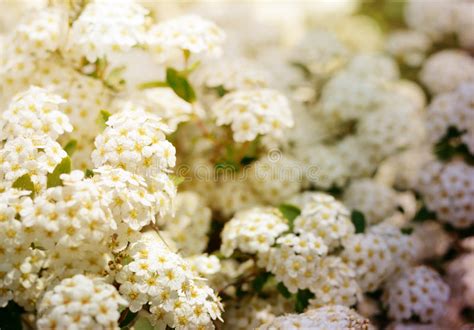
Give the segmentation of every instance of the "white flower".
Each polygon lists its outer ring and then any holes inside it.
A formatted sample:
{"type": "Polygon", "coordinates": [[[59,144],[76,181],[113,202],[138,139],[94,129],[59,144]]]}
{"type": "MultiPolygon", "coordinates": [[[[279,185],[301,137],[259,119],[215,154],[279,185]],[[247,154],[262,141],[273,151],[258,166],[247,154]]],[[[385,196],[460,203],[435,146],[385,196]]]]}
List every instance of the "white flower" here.
{"type": "Polygon", "coordinates": [[[429,37],[424,34],[414,30],[400,30],[392,33],[388,36],[385,47],[390,54],[402,60],[402,62],[410,66],[417,66],[421,65],[432,43],[429,37]]]}
{"type": "Polygon", "coordinates": [[[336,305],[331,305],[313,309],[308,309],[305,313],[299,314],[289,314],[275,318],[274,320],[259,327],[257,329],[261,330],[282,329],[292,330],[303,329],[313,329],[317,330],[332,329],[343,329],[368,330],[370,326],[369,320],[364,318],[352,309],[344,306],[336,305]]]}
{"type": "Polygon", "coordinates": [[[286,97],[276,91],[269,89],[252,90],[238,91],[227,94],[213,106],[212,110],[215,117],[217,125],[230,125],[233,132],[233,137],[236,142],[252,141],[259,135],[267,135],[276,138],[282,137],[284,128],[288,128],[293,126],[293,120],[291,111],[286,97]]]}
{"type": "Polygon", "coordinates": [[[132,93],[124,100],[116,100],[113,105],[119,109],[128,108],[127,102],[131,102],[135,106],[142,107],[143,109],[160,117],[169,128],[173,132],[177,130],[179,124],[189,121],[196,117],[200,117],[203,115],[203,111],[198,104],[191,104],[185,101],[181,98],[170,88],[151,88],[138,92],[132,93]]]}
{"type": "Polygon", "coordinates": [[[306,233],[311,233],[320,238],[331,248],[339,246],[342,240],[354,233],[354,227],[350,219],[350,215],[349,211],[345,206],[330,195],[322,193],[311,193],[306,196],[307,201],[303,203],[301,213],[294,221],[294,232],[303,234],[306,233]]]}
{"type": "Polygon", "coordinates": [[[35,191],[39,191],[46,188],[47,182],[47,174],[53,172],[54,168],[58,165],[67,154],[58,143],[47,136],[35,136],[30,138],[18,137],[8,140],[0,151],[0,175],[3,181],[2,183],[7,186],[11,186],[17,179],[26,174],[28,174],[33,182],[35,191]]]}
{"type": "Polygon", "coordinates": [[[95,143],[96,149],[92,154],[92,159],[95,166],[109,165],[115,167],[120,167],[126,170],[146,177],[157,175],[162,171],[166,171],[175,165],[175,149],[172,144],[167,141],[165,134],[170,132],[169,128],[163,123],[160,118],[139,108],[132,110],[128,109],[110,116],[107,122],[107,126],[103,133],[97,136],[95,143]]]}
{"type": "Polygon", "coordinates": [[[456,128],[461,134],[461,141],[466,144],[471,153],[474,153],[474,102],[474,83],[466,83],[460,85],[455,91],[446,93],[438,94],[433,100],[428,109],[427,124],[428,137],[432,143],[437,143],[446,135],[450,127],[456,128]]]}
{"type": "Polygon", "coordinates": [[[407,269],[404,273],[387,284],[385,288],[384,302],[388,309],[389,316],[397,321],[409,319],[414,316],[418,316],[424,322],[436,321],[442,316],[445,310],[450,291],[448,286],[437,272],[425,266],[419,266],[407,269]]]}
{"type": "Polygon", "coordinates": [[[345,46],[333,33],[322,30],[315,30],[309,32],[301,42],[293,49],[291,57],[293,61],[304,65],[315,75],[323,75],[332,73],[345,63],[349,54],[348,50],[345,46]]]}
{"type": "Polygon", "coordinates": [[[255,192],[265,201],[274,205],[282,202],[300,191],[304,181],[304,169],[302,165],[291,157],[279,154],[277,159],[273,159],[271,154],[260,159],[252,164],[250,170],[249,182],[255,192]]]}
{"type": "Polygon", "coordinates": [[[129,303],[132,311],[139,311],[144,304],[149,304],[153,324],[165,325],[182,329],[188,327],[194,328],[211,326],[213,320],[220,317],[222,307],[215,293],[192,271],[190,266],[179,256],[168,249],[160,240],[156,232],[149,231],[145,233],[139,241],[131,245],[128,251],[132,261],[124,266],[117,275],[116,279],[120,286],[119,290],[129,303]]]}
{"type": "Polygon", "coordinates": [[[268,86],[269,79],[266,73],[259,68],[257,64],[248,60],[240,58],[229,58],[225,57],[216,61],[214,60],[204,64],[202,68],[201,66],[192,77],[196,84],[196,85],[211,89],[216,88],[222,88],[226,92],[231,92],[237,90],[246,89],[263,88],[268,86]]]}
{"type": "Polygon", "coordinates": [[[390,275],[391,277],[399,273],[408,267],[414,264],[417,252],[420,248],[420,239],[415,235],[404,235],[399,228],[387,222],[383,222],[369,228],[368,232],[379,236],[387,246],[390,252],[392,263],[393,272],[390,275]]]}
{"type": "Polygon", "coordinates": [[[362,53],[354,56],[348,64],[345,70],[360,77],[372,77],[381,80],[396,80],[399,76],[399,71],[396,62],[392,58],[385,55],[378,54],[374,53],[362,53]]]}
{"type": "Polygon", "coordinates": [[[146,43],[151,52],[156,55],[158,59],[165,60],[171,55],[175,55],[176,51],[184,52],[185,51],[194,54],[218,55],[220,52],[220,47],[225,38],[225,33],[213,23],[198,16],[194,15],[186,15],[159,23],[151,27],[147,35],[146,43]]]}
{"type": "Polygon", "coordinates": [[[332,255],[321,258],[317,266],[316,276],[311,280],[310,289],[315,295],[315,297],[309,301],[311,306],[318,307],[334,304],[337,304],[345,306],[351,306],[360,300],[361,293],[362,291],[357,281],[356,271],[353,269],[339,257],[332,255]]]}
{"type": "Polygon", "coordinates": [[[0,194],[0,292],[2,292],[2,297],[0,300],[0,305],[4,307],[12,299],[27,309],[31,309],[29,298],[34,299],[36,294],[41,293],[36,290],[35,281],[38,280],[38,273],[44,260],[42,252],[37,250],[30,248],[33,238],[29,229],[17,215],[31,200],[27,196],[30,192],[14,189],[10,189],[0,194]],[[30,290],[30,295],[24,292],[30,290]]]}
{"type": "Polygon", "coordinates": [[[267,253],[261,253],[259,260],[259,264],[265,267],[266,270],[271,272],[275,275],[276,279],[284,284],[290,292],[296,293],[298,289],[303,289],[310,288],[317,277],[317,266],[320,258],[327,254],[328,248],[324,243],[322,239],[310,233],[297,235],[293,234],[284,235],[277,239],[275,247],[271,247],[267,253]]]}
{"type": "Polygon", "coordinates": [[[109,192],[111,201],[110,207],[115,219],[117,223],[122,222],[126,223],[131,229],[137,231],[149,224],[154,222],[157,211],[158,202],[153,194],[149,190],[148,186],[144,178],[140,176],[121,169],[119,168],[115,169],[108,166],[104,166],[94,170],[95,174],[93,180],[105,191],[109,192]]]}
{"type": "Polygon", "coordinates": [[[357,210],[363,213],[367,221],[371,224],[381,222],[395,213],[398,205],[396,191],[385,185],[370,179],[359,179],[361,180],[352,181],[344,193],[343,202],[352,209],[357,210]]]}
{"type": "Polygon", "coordinates": [[[344,248],[342,255],[343,260],[356,272],[357,280],[362,290],[371,292],[377,289],[386,278],[390,275],[394,268],[390,251],[385,241],[384,237],[369,233],[364,234],[358,234],[351,236],[345,240],[343,244],[344,248]]]}
{"type": "Polygon", "coordinates": [[[84,57],[91,63],[95,62],[98,59],[102,59],[115,53],[128,51],[133,47],[143,42],[145,38],[145,22],[148,11],[133,0],[122,0],[118,1],[104,0],[98,0],[89,3],[84,9],[78,19],[74,21],[70,30],[64,52],[65,57],[69,57],[76,61],[84,57]]]}
{"type": "Polygon", "coordinates": [[[219,259],[213,255],[202,254],[186,258],[186,261],[189,263],[192,270],[201,276],[208,277],[211,275],[216,274],[221,270],[221,265],[219,259]]]}
{"type": "Polygon", "coordinates": [[[191,191],[185,191],[177,194],[176,199],[174,200],[176,212],[174,216],[168,215],[158,221],[163,227],[173,240],[182,254],[186,256],[202,253],[206,248],[208,241],[208,233],[210,229],[211,219],[211,210],[204,205],[203,201],[199,195],[191,191]]]}
{"type": "Polygon", "coordinates": [[[420,0],[409,0],[405,8],[405,19],[409,27],[424,33],[434,40],[439,40],[441,39],[450,33],[454,32],[456,19],[454,9],[455,7],[451,1],[447,0],[438,1],[434,4],[427,7],[425,2],[420,0]]]}
{"type": "Polygon", "coordinates": [[[419,190],[422,194],[428,209],[435,211],[438,218],[442,221],[450,224],[458,228],[464,228],[468,227],[474,223],[474,214],[472,211],[472,201],[474,198],[474,168],[459,160],[455,160],[444,164],[436,161],[432,162],[425,166],[423,171],[420,176],[419,190]]]}
{"type": "Polygon", "coordinates": [[[127,302],[121,297],[113,286],[104,282],[99,278],[91,278],[81,275],[76,275],[73,277],[65,279],[51,289],[46,292],[38,307],[38,312],[39,316],[37,322],[38,329],[49,329],[54,328],[58,329],[83,328],[98,328],[102,329],[118,327],[119,311],[119,306],[127,305],[127,302]],[[67,321],[70,323],[62,323],[67,321]]]}
{"type": "Polygon", "coordinates": [[[420,79],[425,86],[427,86],[432,94],[436,94],[453,91],[462,83],[474,81],[474,59],[467,53],[461,50],[446,49],[436,53],[430,56],[425,62],[420,73],[420,79]],[[443,79],[439,79],[439,77],[443,77],[443,79]]]}
{"type": "Polygon", "coordinates": [[[282,233],[288,230],[288,225],[278,209],[272,208],[252,208],[237,213],[224,227],[221,235],[222,239],[221,252],[226,256],[230,256],[237,249],[243,252],[248,253],[266,252],[275,243],[275,239],[282,233]]]}
{"type": "Polygon", "coordinates": [[[105,243],[108,238],[117,227],[109,210],[109,197],[90,179],[84,179],[82,171],[74,171],[69,174],[60,175],[64,186],[49,188],[35,198],[32,204],[21,212],[25,225],[43,233],[34,237],[37,245],[49,249],[61,249],[65,247],[80,247],[85,248],[88,244],[97,246],[97,253],[100,253],[99,245],[105,243]]]}
{"type": "Polygon", "coordinates": [[[10,57],[22,55],[31,56],[31,61],[34,58],[46,58],[53,52],[59,49],[64,41],[64,35],[68,28],[67,23],[67,17],[65,12],[57,8],[43,8],[45,9],[29,12],[7,37],[6,52],[10,57]]]}
{"type": "Polygon", "coordinates": [[[328,117],[336,121],[344,121],[357,119],[369,112],[377,108],[381,101],[380,99],[383,89],[380,82],[374,76],[363,77],[350,71],[341,71],[330,79],[323,87],[320,102],[320,106],[316,110],[323,115],[328,117]]]}
{"type": "Polygon", "coordinates": [[[72,127],[67,116],[61,110],[61,106],[67,101],[56,95],[50,93],[43,89],[33,86],[26,91],[15,96],[12,100],[7,109],[2,115],[0,125],[2,133],[0,136],[3,139],[21,136],[26,137],[34,135],[47,135],[56,140],[61,134],[72,131],[72,127]]]}

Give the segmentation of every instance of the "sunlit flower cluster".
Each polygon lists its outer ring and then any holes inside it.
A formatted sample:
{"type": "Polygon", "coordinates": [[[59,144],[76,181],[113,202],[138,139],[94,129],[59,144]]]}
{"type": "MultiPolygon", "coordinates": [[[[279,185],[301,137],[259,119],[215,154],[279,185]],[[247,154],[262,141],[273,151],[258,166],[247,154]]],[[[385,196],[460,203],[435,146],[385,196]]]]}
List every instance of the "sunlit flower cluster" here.
{"type": "Polygon", "coordinates": [[[28,1],[0,1],[0,274],[0,327],[38,329],[371,329],[459,329],[474,325],[473,229],[474,223],[474,2],[467,0],[427,2],[421,0],[391,1],[227,2],[174,2],[131,0],[34,0],[28,1]]]}

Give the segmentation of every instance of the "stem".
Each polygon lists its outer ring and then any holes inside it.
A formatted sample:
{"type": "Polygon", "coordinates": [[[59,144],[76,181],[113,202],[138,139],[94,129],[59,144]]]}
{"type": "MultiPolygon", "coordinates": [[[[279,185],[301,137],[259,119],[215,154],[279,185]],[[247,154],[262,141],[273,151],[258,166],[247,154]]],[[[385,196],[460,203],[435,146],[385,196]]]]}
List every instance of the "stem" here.
{"type": "Polygon", "coordinates": [[[138,87],[140,90],[152,88],[161,87],[167,87],[169,86],[167,82],[163,81],[153,81],[151,82],[146,82],[138,85],[138,87]]]}

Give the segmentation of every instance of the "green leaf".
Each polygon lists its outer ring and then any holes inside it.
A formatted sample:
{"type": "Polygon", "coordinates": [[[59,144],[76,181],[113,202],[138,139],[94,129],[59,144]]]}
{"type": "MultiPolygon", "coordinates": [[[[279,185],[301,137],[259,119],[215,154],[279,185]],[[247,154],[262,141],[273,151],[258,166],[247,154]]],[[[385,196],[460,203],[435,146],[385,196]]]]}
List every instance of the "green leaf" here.
{"type": "Polygon", "coordinates": [[[445,135],[438,142],[435,146],[433,152],[440,160],[444,161],[448,161],[453,158],[458,156],[462,156],[467,163],[472,163],[474,157],[471,155],[467,146],[461,139],[465,131],[461,131],[456,128],[451,126],[448,129],[445,135]]]}
{"type": "Polygon", "coordinates": [[[169,175],[169,176],[175,185],[176,186],[178,186],[185,181],[185,177],[173,175],[169,175]]]}
{"type": "Polygon", "coordinates": [[[94,176],[94,174],[93,170],[89,169],[87,169],[83,172],[85,172],[85,176],[86,178],[90,178],[94,176]]]}
{"type": "Polygon", "coordinates": [[[406,228],[401,228],[400,230],[402,234],[406,235],[410,235],[412,234],[414,229],[411,227],[404,227],[406,228]]]}
{"type": "Polygon", "coordinates": [[[31,197],[34,198],[34,196],[35,190],[34,185],[29,174],[24,174],[24,175],[16,179],[13,184],[12,187],[17,189],[31,191],[31,197]]]}
{"type": "Polygon", "coordinates": [[[134,313],[132,312],[127,308],[121,312],[121,314],[119,320],[119,327],[122,329],[129,329],[129,327],[135,319],[138,313],[134,313]]]}
{"type": "Polygon", "coordinates": [[[71,171],[71,161],[70,157],[67,156],[56,166],[52,173],[49,173],[47,177],[47,187],[49,188],[58,186],[62,185],[62,180],[60,179],[60,175],[66,173],[70,173],[71,171]]]}
{"type": "Polygon", "coordinates": [[[262,272],[264,273],[260,273],[252,282],[252,286],[254,290],[258,293],[261,292],[265,284],[269,279],[271,277],[271,273],[269,272],[262,272]]]}
{"type": "Polygon", "coordinates": [[[218,86],[213,88],[219,97],[222,97],[228,93],[228,91],[223,87],[225,86],[220,85],[218,86]]]}
{"type": "Polygon", "coordinates": [[[111,113],[105,110],[101,110],[100,113],[102,119],[104,124],[106,124],[106,123],[111,115],[111,113]]]}
{"type": "Polygon", "coordinates": [[[196,99],[196,95],[194,89],[188,81],[185,75],[176,70],[172,68],[168,68],[166,72],[166,81],[171,89],[172,88],[175,93],[181,98],[186,101],[190,103],[194,102],[196,99]]]}
{"type": "Polygon", "coordinates": [[[151,324],[147,317],[140,315],[139,315],[137,319],[134,323],[133,326],[134,330],[153,330],[154,328],[151,324]]]}
{"type": "Polygon", "coordinates": [[[279,282],[277,285],[277,289],[280,294],[284,297],[288,299],[291,298],[292,295],[287,288],[282,282],[279,282]]]}
{"type": "Polygon", "coordinates": [[[0,308],[0,328],[3,330],[15,330],[23,328],[22,324],[22,320],[21,318],[23,313],[25,312],[24,309],[12,301],[10,301],[4,308],[0,308]]]}
{"type": "Polygon", "coordinates": [[[116,89],[118,89],[124,86],[125,82],[123,78],[123,74],[125,71],[126,67],[124,66],[113,68],[110,72],[106,77],[104,83],[109,87],[116,89]]]}
{"type": "Polygon", "coordinates": [[[301,210],[297,207],[293,205],[289,204],[281,204],[278,208],[283,215],[288,221],[291,233],[293,230],[293,224],[295,219],[301,214],[301,210]]]}
{"type": "Polygon", "coordinates": [[[240,164],[243,166],[249,165],[258,159],[257,157],[253,156],[245,156],[240,160],[240,164]]]}
{"type": "Polygon", "coordinates": [[[230,160],[225,160],[218,162],[215,166],[215,170],[218,172],[223,172],[227,170],[236,171],[240,168],[239,167],[234,161],[230,160]]]}
{"type": "Polygon", "coordinates": [[[362,233],[365,231],[366,223],[365,217],[363,213],[357,210],[353,210],[351,214],[351,220],[355,228],[355,232],[358,233],[362,233]]]}
{"type": "Polygon", "coordinates": [[[295,311],[298,313],[302,313],[307,308],[309,304],[309,300],[315,297],[315,296],[312,292],[307,289],[303,290],[298,290],[297,295],[296,293],[295,311]]]}
{"type": "Polygon", "coordinates": [[[73,140],[75,139],[71,140],[65,145],[63,149],[66,151],[69,156],[72,156],[76,149],[77,145],[77,140],[73,140]]]}
{"type": "Polygon", "coordinates": [[[436,219],[436,215],[435,213],[430,211],[424,206],[422,207],[421,207],[415,215],[413,219],[414,222],[422,222],[426,220],[431,220],[436,219]]]}

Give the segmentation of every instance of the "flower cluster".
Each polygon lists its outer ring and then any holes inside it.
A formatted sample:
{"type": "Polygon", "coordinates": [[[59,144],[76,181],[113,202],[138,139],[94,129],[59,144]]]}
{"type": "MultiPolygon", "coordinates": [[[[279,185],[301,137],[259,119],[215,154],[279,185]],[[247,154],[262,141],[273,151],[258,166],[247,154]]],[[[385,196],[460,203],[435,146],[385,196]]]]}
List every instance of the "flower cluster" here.
{"type": "Polygon", "coordinates": [[[288,230],[288,225],[279,211],[273,208],[252,208],[237,213],[225,226],[222,232],[222,241],[221,251],[226,256],[231,256],[235,249],[239,249],[241,252],[248,253],[267,252],[274,243],[277,237],[284,232],[288,230]]]}
{"type": "Polygon", "coordinates": [[[433,94],[445,93],[455,90],[462,82],[469,82],[474,80],[474,60],[465,52],[458,50],[444,50],[430,56],[424,64],[420,74],[420,78],[433,94]],[[441,75],[444,79],[440,80],[441,75]]]}
{"type": "Polygon", "coordinates": [[[167,170],[175,165],[175,149],[171,143],[166,140],[165,134],[170,132],[168,127],[163,123],[159,117],[140,108],[133,108],[130,110],[126,110],[113,115],[109,117],[106,123],[107,126],[103,133],[97,136],[95,143],[96,150],[92,153],[92,159],[95,166],[109,165],[113,167],[119,167],[131,172],[147,176],[151,176],[167,170]]]}
{"type": "Polygon", "coordinates": [[[408,319],[416,315],[424,322],[435,321],[442,316],[449,296],[449,288],[435,271],[425,266],[420,266],[408,269],[399,277],[391,282],[387,283],[384,299],[385,303],[388,307],[390,316],[397,320],[401,320],[408,319]]]}
{"type": "Polygon", "coordinates": [[[43,329],[116,329],[120,328],[195,329],[352,329],[421,327],[454,329],[474,322],[472,243],[474,184],[474,59],[474,2],[465,0],[430,3],[416,0],[396,4],[384,0],[359,4],[360,0],[268,4],[255,2],[209,4],[202,1],[183,4],[136,0],[1,1],[0,5],[0,159],[0,309],[0,327],[21,319],[23,327],[43,329]]]}
{"type": "Polygon", "coordinates": [[[373,180],[367,179],[361,179],[351,182],[351,183],[344,193],[343,202],[349,207],[362,212],[365,216],[367,221],[372,224],[380,222],[391,216],[396,211],[397,205],[397,195],[395,191],[388,186],[379,183],[373,180]]]}
{"type": "Polygon", "coordinates": [[[420,176],[420,183],[419,188],[422,193],[428,208],[435,211],[440,220],[459,228],[464,228],[470,226],[474,221],[472,209],[472,201],[474,197],[474,168],[463,162],[455,160],[445,164],[436,161],[428,164],[423,172],[420,176]]]}
{"type": "Polygon", "coordinates": [[[438,143],[448,132],[449,128],[455,128],[461,133],[461,141],[467,146],[471,153],[474,153],[474,131],[473,127],[474,119],[473,103],[474,87],[474,83],[460,84],[455,91],[439,94],[432,101],[428,108],[429,116],[427,120],[427,129],[428,137],[432,143],[438,143]]]}
{"type": "Polygon", "coordinates": [[[2,114],[1,124],[2,133],[1,138],[4,139],[12,137],[26,137],[36,135],[44,135],[48,136],[52,139],[56,139],[64,133],[72,131],[72,127],[67,116],[60,110],[62,105],[67,101],[38,87],[32,87],[26,91],[15,96],[12,100],[7,109],[2,114]]]}
{"type": "Polygon", "coordinates": [[[176,56],[175,51],[197,55],[204,53],[208,55],[219,54],[221,45],[225,38],[224,32],[213,23],[195,15],[187,15],[159,23],[151,27],[147,35],[146,44],[150,49],[152,53],[156,55],[159,60],[169,60],[169,57],[176,56]]]}
{"type": "Polygon", "coordinates": [[[293,121],[288,102],[285,96],[274,90],[268,89],[259,89],[255,90],[245,90],[232,92],[226,95],[215,104],[212,109],[214,115],[217,119],[217,125],[230,125],[233,132],[233,137],[236,142],[252,141],[259,135],[266,135],[274,138],[278,138],[282,137],[284,128],[293,127],[293,121]]]}
{"type": "Polygon", "coordinates": [[[65,279],[46,292],[39,305],[38,309],[39,317],[37,325],[39,329],[67,329],[71,327],[82,328],[89,328],[93,327],[103,329],[113,329],[118,327],[119,311],[119,307],[127,304],[125,300],[119,295],[115,287],[102,281],[100,278],[91,278],[81,275],[77,275],[70,278],[65,279]]]}
{"type": "Polygon", "coordinates": [[[79,17],[75,20],[70,29],[66,43],[64,47],[66,57],[75,61],[79,61],[84,58],[91,63],[110,57],[117,53],[129,51],[132,47],[145,42],[145,26],[147,10],[132,0],[121,0],[117,3],[109,0],[100,0],[91,2],[84,8],[79,17]]]}
{"type": "Polygon", "coordinates": [[[294,231],[301,234],[308,233],[313,233],[318,237],[322,238],[324,242],[328,247],[333,248],[338,247],[343,240],[354,233],[354,228],[349,217],[349,211],[345,206],[330,195],[321,193],[309,193],[302,197],[307,200],[302,203],[303,205],[301,213],[294,221],[294,231]]]}
{"type": "Polygon", "coordinates": [[[275,318],[274,320],[261,326],[257,329],[265,330],[276,329],[314,329],[343,329],[366,330],[370,328],[369,320],[365,319],[355,311],[347,307],[338,305],[330,305],[315,309],[311,309],[302,314],[291,314],[275,318]]]}
{"type": "Polygon", "coordinates": [[[182,254],[186,256],[191,255],[196,255],[204,251],[208,242],[208,233],[210,229],[211,221],[211,210],[205,206],[204,202],[197,193],[191,191],[179,192],[174,200],[176,210],[174,216],[169,215],[159,220],[158,224],[162,225],[164,230],[166,231],[182,254]]]}
{"type": "Polygon", "coordinates": [[[209,326],[213,320],[220,317],[222,307],[213,291],[197,275],[183,259],[171,251],[160,239],[156,233],[148,232],[143,235],[142,239],[130,246],[128,253],[132,261],[123,267],[117,275],[117,280],[120,284],[119,291],[128,302],[131,312],[137,312],[145,305],[149,305],[152,322],[156,327],[163,327],[168,326],[179,329],[186,329],[192,327],[209,326]]]}
{"type": "Polygon", "coordinates": [[[343,243],[344,251],[342,255],[343,260],[349,264],[351,268],[355,270],[358,283],[364,291],[375,291],[385,279],[391,274],[393,265],[390,252],[388,247],[380,236],[369,233],[366,234],[357,234],[350,237],[343,243]]]}

